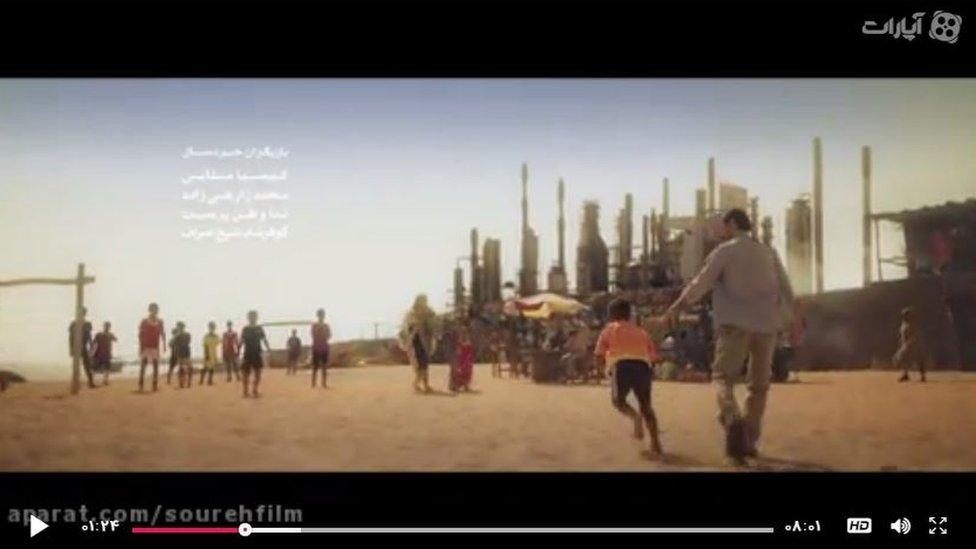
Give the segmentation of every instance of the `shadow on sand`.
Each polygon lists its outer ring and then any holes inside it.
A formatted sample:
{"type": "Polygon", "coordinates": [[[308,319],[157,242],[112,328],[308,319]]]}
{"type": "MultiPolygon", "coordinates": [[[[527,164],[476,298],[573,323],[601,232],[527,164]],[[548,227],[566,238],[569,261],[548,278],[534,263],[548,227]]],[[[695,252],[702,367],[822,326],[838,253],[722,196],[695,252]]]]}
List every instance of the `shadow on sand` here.
{"type": "Polygon", "coordinates": [[[646,460],[668,466],[679,467],[707,467],[704,463],[688,456],[667,452],[660,454],[654,454],[647,450],[641,452],[642,457],[646,460]]]}
{"type": "Polygon", "coordinates": [[[835,383],[831,380],[814,380],[796,379],[783,382],[774,382],[773,386],[780,385],[831,385],[835,383]]]}
{"type": "Polygon", "coordinates": [[[449,391],[445,391],[431,388],[429,391],[415,391],[415,394],[422,396],[427,396],[450,397],[454,397],[457,395],[449,391]]]}
{"type": "Polygon", "coordinates": [[[772,456],[761,455],[751,460],[752,468],[759,471],[819,471],[824,472],[831,471],[831,468],[826,465],[783,458],[772,457],[772,456]]]}

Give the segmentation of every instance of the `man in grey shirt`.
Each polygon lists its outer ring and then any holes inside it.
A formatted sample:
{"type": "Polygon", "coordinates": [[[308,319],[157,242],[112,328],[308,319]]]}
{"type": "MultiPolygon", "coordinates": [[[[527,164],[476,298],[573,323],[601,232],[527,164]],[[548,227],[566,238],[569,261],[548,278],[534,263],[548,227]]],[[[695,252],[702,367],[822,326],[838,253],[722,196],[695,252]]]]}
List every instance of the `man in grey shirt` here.
{"type": "Polygon", "coordinates": [[[787,276],[775,250],[750,238],[751,222],[742,209],[732,209],[723,218],[726,241],[714,249],[706,259],[702,268],[667,311],[665,318],[671,326],[681,309],[698,301],[711,291],[714,324],[717,336],[712,379],[716,386],[720,422],[726,430],[726,454],[739,464],[745,456],[755,456],[771,376],[772,362],[778,335],[788,321],[793,299],[793,293],[787,276]],[[746,382],[748,390],[744,414],[740,412],[734,396],[734,383],[740,378],[747,356],[749,360],[746,382]]]}

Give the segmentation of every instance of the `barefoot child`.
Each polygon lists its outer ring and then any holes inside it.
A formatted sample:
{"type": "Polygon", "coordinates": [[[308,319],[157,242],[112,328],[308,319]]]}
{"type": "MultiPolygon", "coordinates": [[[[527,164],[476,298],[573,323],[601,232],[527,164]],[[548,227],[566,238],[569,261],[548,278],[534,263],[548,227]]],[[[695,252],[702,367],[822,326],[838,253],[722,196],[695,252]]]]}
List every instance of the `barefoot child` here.
{"type": "Polygon", "coordinates": [[[167,376],[167,385],[171,385],[173,371],[177,369],[178,361],[178,355],[176,350],[175,343],[178,334],[178,330],[174,327],[171,331],[171,336],[169,340],[170,355],[169,358],[167,376]]]}
{"type": "Polygon", "coordinates": [[[928,359],[916,312],[912,307],[907,307],[901,311],[901,323],[899,333],[900,345],[893,359],[894,364],[903,368],[903,373],[898,382],[909,381],[909,369],[916,364],[920,373],[920,381],[926,382],[925,364],[928,359]]]}
{"type": "Polygon", "coordinates": [[[244,397],[252,396],[258,398],[258,386],[260,382],[263,361],[261,349],[261,343],[270,352],[270,347],[263,328],[257,324],[258,313],[253,310],[247,313],[248,325],[244,327],[241,333],[241,339],[243,343],[243,355],[242,368],[244,397]],[[253,385],[249,395],[249,384],[252,372],[254,374],[253,385]]]}
{"type": "Polygon", "coordinates": [[[176,325],[177,333],[173,341],[173,351],[175,355],[178,369],[178,388],[189,388],[192,384],[193,369],[191,358],[191,336],[186,330],[185,323],[178,321],[176,325]]]}
{"type": "Polygon", "coordinates": [[[226,378],[227,382],[232,382],[232,374],[234,380],[240,380],[239,363],[240,345],[238,335],[233,329],[233,323],[229,319],[226,323],[226,330],[222,337],[222,352],[224,365],[226,372],[226,378]]]}
{"type": "Polygon", "coordinates": [[[600,334],[596,345],[595,356],[597,362],[600,366],[607,365],[609,370],[613,404],[620,412],[633,420],[635,438],[642,439],[644,435],[642,419],[650,433],[650,450],[657,455],[661,453],[656,417],[651,406],[651,363],[657,360],[657,351],[649,335],[631,321],[631,305],[629,301],[616,299],[609,304],[610,321],[600,334]],[[639,414],[625,401],[630,391],[634,392],[639,404],[639,414]]]}
{"type": "Polygon", "coordinates": [[[153,391],[158,391],[158,370],[160,355],[160,344],[162,344],[162,351],[166,352],[166,341],[163,321],[158,316],[159,306],[155,303],[150,303],[148,310],[148,316],[142,320],[139,326],[139,346],[140,366],[139,391],[142,392],[144,388],[144,380],[147,364],[152,362],[152,385],[153,391]]]}
{"type": "Polygon", "coordinates": [[[75,328],[76,324],[73,320],[68,328],[69,340],[69,348],[71,351],[71,356],[78,356],[88,381],[88,388],[95,388],[93,379],[91,354],[93,341],[92,336],[92,323],[84,319],[88,309],[82,308],[82,313],[83,321],[81,325],[81,330],[80,339],[81,347],[77,348],[75,344],[75,328]]]}
{"type": "Polygon", "coordinates": [[[312,378],[311,383],[313,388],[315,387],[317,375],[320,368],[322,373],[322,387],[326,389],[326,379],[330,348],[329,341],[331,337],[331,329],[328,323],[325,322],[325,310],[320,308],[316,312],[317,321],[313,323],[311,328],[312,350],[312,378]]]}
{"type": "Polygon", "coordinates": [[[104,322],[103,327],[103,331],[97,334],[94,339],[94,347],[93,351],[94,363],[94,371],[100,371],[104,374],[103,385],[108,385],[108,378],[111,367],[112,349],[112,344],[117,340],[115,335],[111,331],[111,322],[104,322]]]}
{"type": "Polygon", "coordinates": [[[406,349],[415,372],[414,384],[413,385],[415,391],[431,392],[429,381],[429,360],[426,348],[421,332],[416,326],[411,324],[408,328],[406,349]]]}
{"type": "Polygon", "coordinates": [[[288,364],[286,372],[287,374],[291,375],[296,373],[299,360],[301,355],[302,344],[297,334],[297,330],[293,329],[290,337],[287,342],[287,354],[288,364]]]}
{"type": "Polygon", "coordinates": [[[208,323],[208,333],[204,336],[203,341],[204,359],[201,371],[199,384],[202,385],[206,376],[208,379],[208,385],[213,385],[213,378],[214,372],[218,363],[218,350],[221,346],[222,342],[221,337],[216,334],[216,323],[212,321],[208,323]]]}
{"type": "Polygon", "coordinates": [[[454,378],[454,390],[457,391],[463,390],[469,392],[473,374],[473,368],[475,357],[475,348],[471,338],[469,330],[463,328],[460,332],[456,350],[456,356],[455,361],[457,369],[454,378]]]}

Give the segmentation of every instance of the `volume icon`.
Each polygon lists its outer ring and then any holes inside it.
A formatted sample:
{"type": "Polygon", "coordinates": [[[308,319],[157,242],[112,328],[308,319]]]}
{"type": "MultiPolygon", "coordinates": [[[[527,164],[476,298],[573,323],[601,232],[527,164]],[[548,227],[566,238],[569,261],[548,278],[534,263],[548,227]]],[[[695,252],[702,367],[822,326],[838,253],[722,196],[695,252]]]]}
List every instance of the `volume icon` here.
{"type": "Polygon", "coordinates": [[[911,528],[911,524],[908,518],[900,518],[891,523],[890,527],[894,531],[899,534],[906,535],[910,532],[911,528]]]}

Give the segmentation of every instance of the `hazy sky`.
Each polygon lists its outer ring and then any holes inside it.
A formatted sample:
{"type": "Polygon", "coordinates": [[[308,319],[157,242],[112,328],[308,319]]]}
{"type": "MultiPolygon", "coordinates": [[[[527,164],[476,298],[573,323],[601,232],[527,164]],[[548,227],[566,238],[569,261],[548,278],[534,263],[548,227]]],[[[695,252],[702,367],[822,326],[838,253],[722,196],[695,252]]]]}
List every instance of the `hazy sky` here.
{"type": "MultiPolygon", "coordinates": [[[[373,321],[388,335],[417,292],[426,292],[437,309],[447,304],[455,261],[468,252],[468,230],[502,239],[504,279],[515,279],[518,258],[520,162],[530,164],[530,222],[540,236],[540,285],[555,255],[555,183],[562,176],[567,184],[568,258],[572,272],[582,199],[599,199],[604,239],[613,242],[612,222],[626,192],[633,192],[638,215],[660,205],[661,179],[670,177],[673,215],[692,213],[695,188],[705,184],[707,157],[716,157],[718,179],[741,184],[760,197],[761,215],[773,215],[776,246],[783,245],[783,212],[789,200],[811,189],[811,138],[822,137],[825,168],[825,276],[827,289],[860,285],[860,146],[871,145],[874,157],[875,211],[902,209],[973,197],[976,180],[976,80],[151,80],[0,80],[0,278],[72,275],[81,260],[98,279],[86,292],[92,321],[112,320],[123,358],[134,356],[136,327],[149,301],[158,301],[167,324],[183,319],[199,339],[207,319],[243,321],[245,311],[256,307],[266,320],[312,317],[316,307],[325,307],[338,339],[372,335],[373,321]],[[181,239],[181,178],[210,163],[181,160],[182,150],[267,146],[287,148],[290,237],[283,241],[218,244],[181,239]]],[[[0,362],[64,360],[74,294],[68,286],[0,289],[0,362]]],[[[282,345],[287,330],[271,331],[272,345],[282,345]]],[[[883,236],[892,252],[902,243],[890,233],[883,236]]]]}

